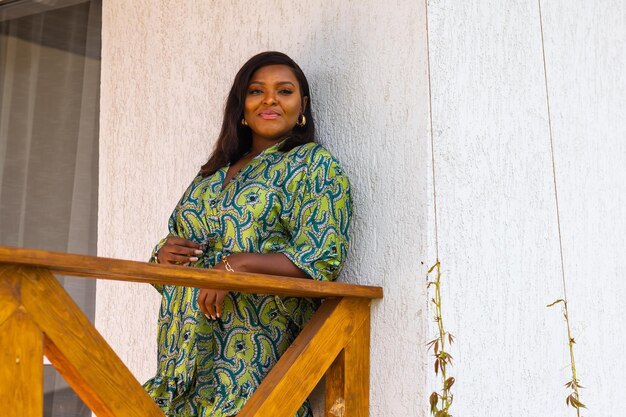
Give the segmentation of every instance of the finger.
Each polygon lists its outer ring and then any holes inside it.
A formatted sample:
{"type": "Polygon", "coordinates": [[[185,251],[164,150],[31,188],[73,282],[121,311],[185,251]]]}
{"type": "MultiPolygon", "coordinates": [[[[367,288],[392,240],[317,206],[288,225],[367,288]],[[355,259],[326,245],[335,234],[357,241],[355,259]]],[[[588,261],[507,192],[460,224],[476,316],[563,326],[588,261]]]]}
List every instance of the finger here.
{"type": "Polygon", "coordinates": [[[215,305],[216,293],[215,291],[209,291],[205,300],[204,303],[205,306],[209,317],[213,319],[216,319],[215,305]]]}
{"type": "Polygon", "coordinates": [[[167,244],[187,247],[194,248],[200,248],[202,245],[193,241],[182,238],[175,236],[171,236],[166,240],[167,244]]]}
{"type": "Polygon", "coordinates": [[[195,256],[191,257],[169,253],[165,252],[167,253],[161,255],[160,262],[164,263],[175,264],[185,264],[189,262],[194,262],[198,260],[198,257],[195,256]]]}
{"type": "Polygon", "coordinates": [[[223,310],[223,304],[225,296],[229,293],[226,291],[218,291],[216,295],[215,307],[216,313],[216,317],[219,318],[221,317],[223,310]]]}
{"type": "Polygon", "coordinates": [[[162,247],[160,251],[174,254],[183,255],[187,255],[191,256],[196,255],[203,253],[201,249],[197,248],[193,248],[185,246],[172,244],[168,243],[162,247]]]}
{"type": "Polygon", "coordinates": [[[202,249],[188,247],[179,245],[173,245],[168,248],[169,252],[181,255],[186,255],[190,256],[199,255],[203,253],[202,249]]]}
{"type": "Polygon", "coordinates": [[[196,300],[199,308],[205,316],[208,316],[208,311],[206,310],[205,301],[207,294],[206,290],[202,289],[199,292],[196,300]]]}

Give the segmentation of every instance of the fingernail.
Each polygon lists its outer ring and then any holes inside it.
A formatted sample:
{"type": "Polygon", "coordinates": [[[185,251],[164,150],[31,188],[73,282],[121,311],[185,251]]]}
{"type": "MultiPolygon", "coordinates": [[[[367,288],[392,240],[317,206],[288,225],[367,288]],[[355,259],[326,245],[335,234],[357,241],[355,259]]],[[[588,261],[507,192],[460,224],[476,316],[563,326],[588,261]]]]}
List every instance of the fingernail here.
{"type": "Polygon", "coordinates": [[[211,320],[210,316],[206,314],[205,313],[205,317],[209,320],[211,320]]]}
{"type": "Polygon", "coordinates": [[[211,316],[214,321],[216,318],[215,316],[211,316]]]}
{"type": "Polygon", "coordinates": [[[194,262],[198,260],[198,257],[191,257],[188,259],[192,262],[194,262]]]}
{"type": "Polygon", "coordinates": [[[217,313],[217,318],[220,318],[221,317],[221,313],[217,313]]]}
{"type": "Polygon", "coordinates": [[[204,252],[201,250],[196,249],[195,251],[194,249],[194,253],[200,255],[198,254],[202,254],[204,252]]]}

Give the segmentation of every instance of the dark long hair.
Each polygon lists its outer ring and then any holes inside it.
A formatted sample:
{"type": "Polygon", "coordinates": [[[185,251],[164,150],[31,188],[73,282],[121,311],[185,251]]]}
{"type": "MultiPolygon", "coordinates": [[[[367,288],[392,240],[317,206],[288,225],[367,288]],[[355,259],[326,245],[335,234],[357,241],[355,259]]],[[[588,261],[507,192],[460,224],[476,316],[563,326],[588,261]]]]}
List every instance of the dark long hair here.
{"type": "Polygon", "coordinates": [[[312,114],[312,102],[308,82],[301,68],[288,56],[280,52],[268,51],[256,55],[249,59],[237,73],[226,102],[222,127],[213,151],[208,161],[201,167],[200,174],[204,177],[211,175],[224,166],[236,162],[251,149],[252,141],[252,132],[249,127],[241,125],[245,100],[250,79],[259,68],[270,65],[286,65],[292,70],[298,81],[302,98],[308,97],[308,102],[303,113],[306,118],[306,123],[304,127],[295,126],[281,146],[280,150],[285,152],[299,145],[315,141],[315,129],[312,114]]]}

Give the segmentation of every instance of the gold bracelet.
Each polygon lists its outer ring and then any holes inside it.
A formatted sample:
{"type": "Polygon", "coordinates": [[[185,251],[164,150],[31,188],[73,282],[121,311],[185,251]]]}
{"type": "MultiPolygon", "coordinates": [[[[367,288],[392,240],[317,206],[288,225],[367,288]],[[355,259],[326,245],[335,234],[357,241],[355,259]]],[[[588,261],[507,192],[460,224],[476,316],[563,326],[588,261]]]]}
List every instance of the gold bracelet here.
{"type": "Polygon", "coordinates": [[[222,257],[222,262],[224,263],[225,269],[229,272],[235,272],[235,271],[230,264],[228,260],[228,255],[222,257]]]}

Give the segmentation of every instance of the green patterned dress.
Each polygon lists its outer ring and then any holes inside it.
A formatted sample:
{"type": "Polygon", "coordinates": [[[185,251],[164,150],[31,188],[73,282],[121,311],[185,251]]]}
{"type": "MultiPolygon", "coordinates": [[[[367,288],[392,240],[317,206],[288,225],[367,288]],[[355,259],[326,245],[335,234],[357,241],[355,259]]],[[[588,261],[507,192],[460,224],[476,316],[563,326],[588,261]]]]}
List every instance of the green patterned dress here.
{"type": "MultiPolygon", "coordinates": [[[[222,189],[228,166],[205,178],[197,176],[185,192],[170,218],[169,234],[204,244],[205,249],[194,267],[211,268],[225,255],[242,252],[269,253],[283,253],[298,267],[316,280],[335,280],[342,266],[348,250],[348,231],[351,215],[351,200],[348,180],[338,162],[321,145],[309,143],[285,152],[279,150],[280,143],[268,148],[252,160],[222,189]]],[[[225,299],[222,319],[208,321],[196,305],[197,289],[172,286],[157,286],[162,298],[158,324],[158,369],[155,377],[146,382],[144,386],[167,416],[188,417],[219,417],[236,415],[318,307],[319,301],[306,298],[282,297],[231,292],[225,299]]],[[[298,410],[297,417],[313,416],[308,401],[298,410]]],[[[164,243],[164,239],[155,248],[154,255],[164,243]]]]}

